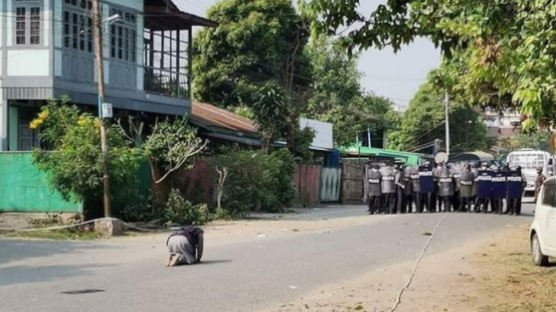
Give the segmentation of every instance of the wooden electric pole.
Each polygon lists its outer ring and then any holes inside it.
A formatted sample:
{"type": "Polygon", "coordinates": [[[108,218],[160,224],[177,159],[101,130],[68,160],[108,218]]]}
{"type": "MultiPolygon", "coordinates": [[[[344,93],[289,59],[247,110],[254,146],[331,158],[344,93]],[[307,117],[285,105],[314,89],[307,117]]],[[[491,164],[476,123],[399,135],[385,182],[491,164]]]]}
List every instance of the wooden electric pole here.
{"type": "Polygon", "coordinates": [[[102,108],[105,96],[104,79],[102,32],[101,28],[102,20],[100,12],[100,0],[92,0],[93,12],[93,17],[94,29],[93,29],[95,45],[96,65],[98,92],[98,109],[100,126],[101,148],[103,172],[103,197],[104,217],[111,217],[110,188],[108,164],[108,148],[106,136],[106,127],[103,115],[102,108]]]}
{"type": "Polygon", "coordinates": [[[445,136],[446,152],[448,158],[450,154],[450,140],[449,111],[449,96],[447,91],[446,90],[445,97],[445,136]]]}

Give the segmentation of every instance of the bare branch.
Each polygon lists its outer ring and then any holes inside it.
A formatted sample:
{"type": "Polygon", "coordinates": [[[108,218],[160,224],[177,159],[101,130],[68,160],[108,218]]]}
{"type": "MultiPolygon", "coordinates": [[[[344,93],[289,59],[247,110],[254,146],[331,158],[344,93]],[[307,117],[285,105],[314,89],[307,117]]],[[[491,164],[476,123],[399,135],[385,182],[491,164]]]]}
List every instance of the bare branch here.
{"type": "Polygon", "coordinates": [[[181,159],[178,161],[176,165],[171,167],[161,178],[154,182],[158,184],[165,180],[169,175],[178,170],[183,166],[188,159],[204,150],[208,143],[208,140],[205,140],[202,145],[202,146],[199,147],[200,142],[196,142],[190,146],[189,146],[187,151],[183,154],[181,159]]]}

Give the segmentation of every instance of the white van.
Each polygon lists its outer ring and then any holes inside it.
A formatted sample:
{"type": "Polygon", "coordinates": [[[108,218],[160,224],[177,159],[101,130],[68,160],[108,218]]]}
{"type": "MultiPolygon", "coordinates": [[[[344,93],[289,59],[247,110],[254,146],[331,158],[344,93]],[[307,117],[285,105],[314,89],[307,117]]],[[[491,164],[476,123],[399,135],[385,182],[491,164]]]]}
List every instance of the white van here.
{"type": "Polygon", "coordinates": [[[509,153],[506,159],[507,163],[513,166],[521,166],[522,173],[526,176],[527,184],[525,188],[525,192],[534,192],[535,188],[535,182],[537,175],[536,168],[541,167],[543,168],[543,174],[547,177],[553,176],[555,172],[555,163],[553,155],[547,152],[538,150],[528,149],[522,149],[509,153]]]}
{"type": "Polygon", "coordinates": [[[543,266],[548,265],[548,257],[556,257],[556,177],[553,177],[546,180],[538,196],[535,209],[535,216],[530,228],[530,243],[533,261],[536,265],[543,266]]]}

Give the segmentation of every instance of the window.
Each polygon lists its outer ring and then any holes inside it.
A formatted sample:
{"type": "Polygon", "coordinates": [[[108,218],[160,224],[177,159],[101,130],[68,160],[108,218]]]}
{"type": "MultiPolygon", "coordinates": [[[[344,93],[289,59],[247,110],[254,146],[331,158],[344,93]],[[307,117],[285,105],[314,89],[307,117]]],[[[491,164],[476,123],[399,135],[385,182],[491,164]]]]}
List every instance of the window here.
{"type": "Polygon", "coordinates": [[[20,7],[16,8],[16,44],[19,45],[25,45],[26,43],[26,8],[24,7],[20,7]]]}
{"type": "Polygon", "coordinates": [[[63,33],[64,38],[63,40],[65,48],[73,49],[77,51],[81,51],[89,53],[93,53],[93,41],[92,4],[91,0],[64,0],[65,7],[64,5],[63,24],[64,22],[63,33]]]}
{"type": "Polygon", "coordinates": [[[120,10],[121,9],[111,8],[110,12],[110,16],[117,14],[121,17],[120,21],[110,26],[110,53],[111,57],[121,60],[135,62],[136,60],[136,17],[134,14],[120,10]]]}
{"type": "Polygon", "coordinates": [[[548,181],[544,184],[543,199],[542,201],[543,205],[552,206],[552,207],[556,207],[556,202],[555,204],[554,199],[556,191],[556,180],[552,180],[548,181]]]}
{"type": "Polygon", "coordinates": [[[14,0],[15,16],[15,44],[21,46],[33,46],[40,45],[42,42],[41,34],[42,22],[43,17],[41,11],[42,1],[34,0],[14,0]]]}
{"type": "Polygon", "coordinates": [[[40,8],[36,7],[31,7],[30,10],[30,44],[35,45],[41,44],[40,43],[41,17],[41,13],[40,8]]]}

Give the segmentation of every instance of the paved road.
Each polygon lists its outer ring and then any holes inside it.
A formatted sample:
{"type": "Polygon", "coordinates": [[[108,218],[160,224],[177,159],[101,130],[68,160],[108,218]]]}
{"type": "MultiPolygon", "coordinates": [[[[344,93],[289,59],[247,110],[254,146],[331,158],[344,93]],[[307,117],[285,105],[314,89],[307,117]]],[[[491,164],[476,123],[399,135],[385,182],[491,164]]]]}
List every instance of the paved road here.
{"type": "MultiPolygon", "coordinates": [[[[299,233],[295,236],[273,237],[224,242],[213,242],[208,240],[203,264],[168,269],[161,264],[166,252],[159,237],[148,239],[120,239],[96,242],[53,242],[0,240],[0,312],[34,311],[100,311],[134,312],[174,310],[197,311],[255,311],[289,301],[316,287],[332,282],[349,279],[382,266],[415,259],[428,238],[421,233],[431,231],[444,214],[394,215],[373,224],[350,226],[329,232],[299,233]],[[62,292],[97,288],[103,292],[81,294],[66,294],[62,292]]],[[[440,228],[428,254],[432,255],[509,226],[530,222],[531,216],[518,217],[476,214],[450,214],[440,228]]],[[[334,207],[303,211],[283,218],[299,218],[308,220],[358,215],[371,221],[374,216],[364,216],[364,206],[344,208],[334,207]]],[[[525,212],[530,213],[532,205],[526,205],[525,212]]]]}

